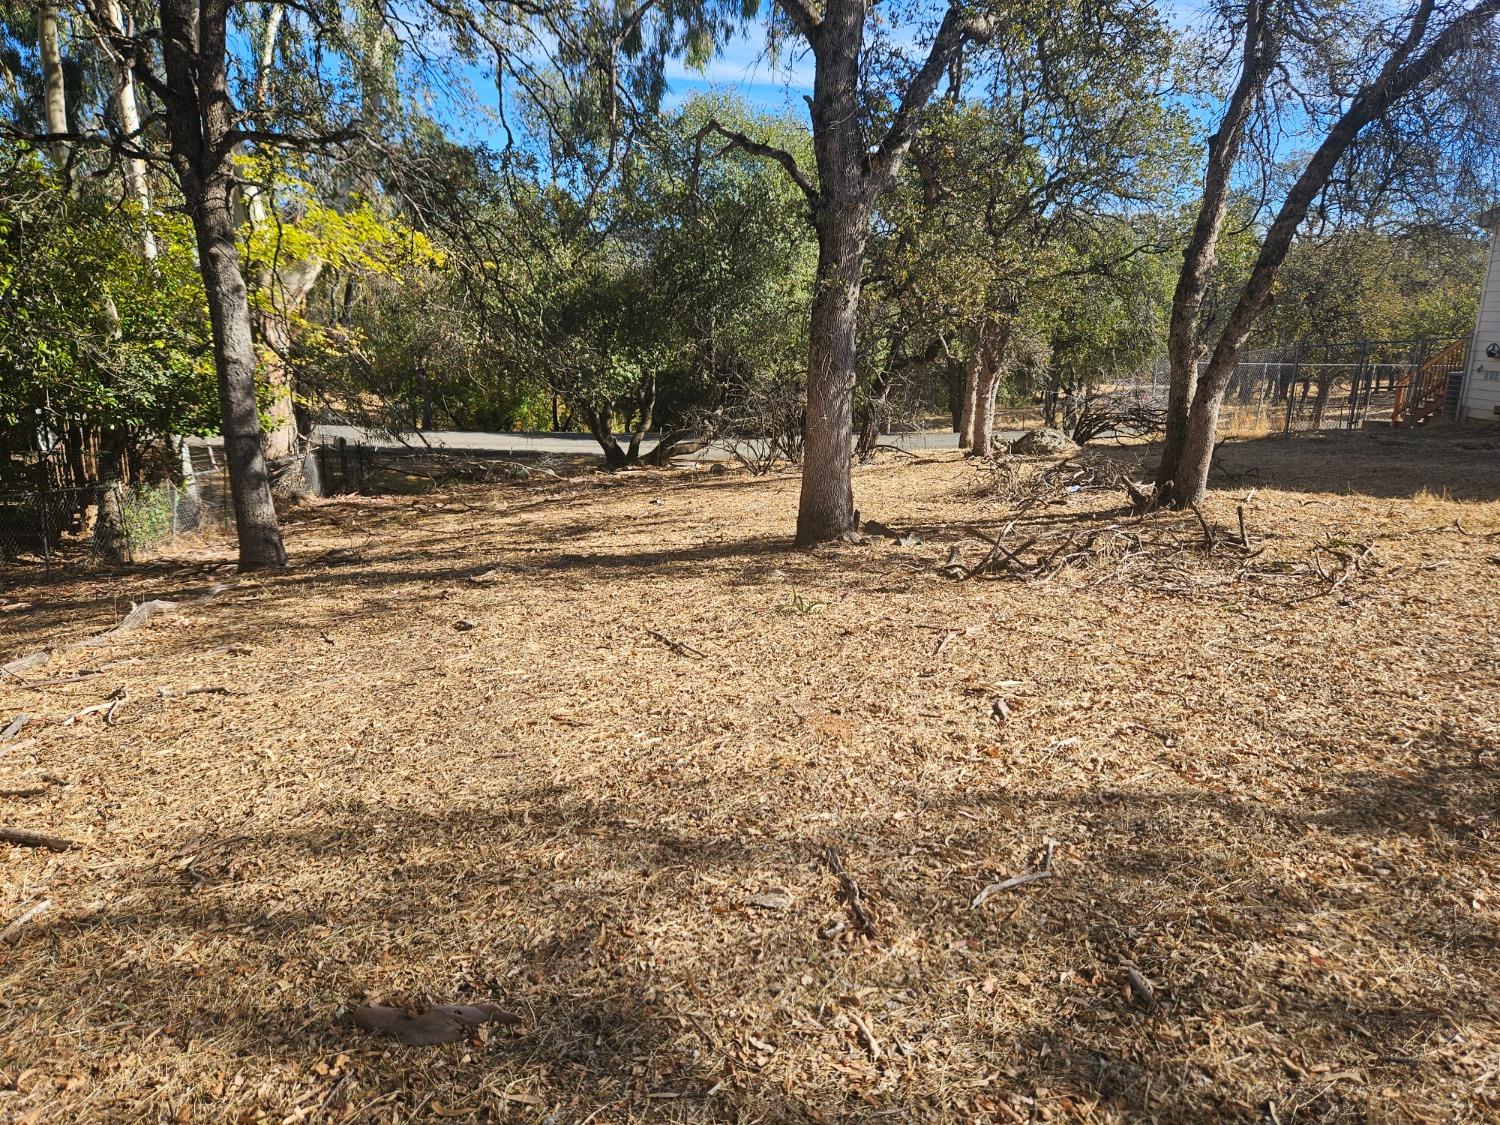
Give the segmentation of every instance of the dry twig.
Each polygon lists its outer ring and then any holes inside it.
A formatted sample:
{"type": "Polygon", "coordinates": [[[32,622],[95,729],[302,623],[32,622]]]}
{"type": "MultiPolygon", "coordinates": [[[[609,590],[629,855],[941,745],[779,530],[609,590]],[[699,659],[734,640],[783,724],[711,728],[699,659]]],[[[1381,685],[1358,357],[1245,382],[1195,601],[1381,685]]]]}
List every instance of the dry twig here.
{"type": "Polygon", "coordinates": [[[870,939],[875,939],[877,931],[873,917],[866,910],[860,888],[847,871],[836,848],[830,844],[826,849],[825,856],[830,868],[840,883],[842,895],[849,909],[852,921],[857,932],[870,939]]]}

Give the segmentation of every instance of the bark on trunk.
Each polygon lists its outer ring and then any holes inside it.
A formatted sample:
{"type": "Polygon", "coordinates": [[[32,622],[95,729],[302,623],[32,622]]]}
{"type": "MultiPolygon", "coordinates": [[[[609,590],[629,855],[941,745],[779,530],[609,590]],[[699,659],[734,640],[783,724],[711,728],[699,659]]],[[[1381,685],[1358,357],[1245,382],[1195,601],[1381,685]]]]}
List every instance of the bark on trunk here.
{"type": "Polygon", "coordinates": [[[803,547],[839,537],[856,525],[851,474],[857,319],[869,217],[876,199],[890,189],[916,135],[922,112],[965,40],[989,37],[995,25],[984,17],[969,18],[958,3],[950,4],[933,38],[928,54],[901,94],[884,136],[873,145],[863,126],[864,108],[861,98],[862,52],[869,0],[825,0],[820,13],[802,0],[778,0],[779,6],[810,45],[815,61],[813,91],[809,104],[818,177],[816,189],[787,152],[750,143],[751,150],[778,158],[809,197],[819,237],[819,258],[812,306],[802,483],[795,543],[803,547]]]}
{"type": "Polygon", "coordinates": [[[95,531],[95,549],[100,559],[108,565],[127,565],[133,562],[133,553],[124,524],[124,485],[119,481],[110,481],[103,486],[100,499],[98,520],[95,531]]]}
{"type": "Polygon", "coordinates": [[[959,448],[973,451],[975,423],[979,409],[980,372],[982,364],[983,332],[983,321],[981,323],[970,358],[964,369],[963,395],[959,425],[959,448]]]}
{"type": "MultiPolygon", "coordinates": [[[[114,72],[115,85],[114,100],[121,131],[129,147],[138,148],[143,145],[141,118],[138,107],[134,77],[128,62],[112,49],[107,49],[114,72]]],[[[121,159],[127,196],[140,208],[142,216],[141,229],[142,254],[149,261],[155,261],[158,253],[155,238],[147,217],[150,211],[150,194],[145,161],[137,156],[127,154],[121,159]]],[[[128,32],[120,0],[105,0],[104,13],[112,31],[123,36],[128,32]]]]}
{"type": "Polygon", "coordinates": [[[230,129],[234,114],[228,91],[228,0],[160,0],[164,84],[170,151],[195,232],[210,317],[224,441],[242,570],[285,565],[286,561],[262,447],[262,435],[255,390],[256,357],[247,292],[236,244],[230,129]]]}
{"type": "Polygon", "coordinates": [[[999,387],[1001,364],[1008,328],[1003,325],[997,313],[987,312],[980,324],[966,382],[967,395],[965,406],[966,414],[960,440],[960,448],[968,448],[973,456],[988,456],[992,445],[995,406],[999,387]]]}
{"type": "Polygon", "coordinates": [[[287,558],[280,534],[265,455],[255,387],[256,357],[247,292],[236,247],[230,186],[226,178],[188,202],[197,240],[213,334],[213,349],[218,379],[223,439],[230,480],[239,549],[239,569],[246,570],[286,565],[287,558]]]}
{"type": "Polygon", "coordinates": [[[806,424],[796,544],[803,547],[837,538],[855,527],[851,470],[857,322],[867,231],[867,214],[862,197],[848,202],[826,204],[819,231],[819,256],[810,327],[811,335],[806,424]]]}
{"type": "MultiPolygon", "coordinates": [[[[43,101],[45,121],[49,134],[63,134],[68,132],[65,85],[60,46],[60,35],[56,10],[53,5],[44,2],[37,6],[37,25],[39,56],[43,73],[43,101]]],[[[55,164],[62,168],[68,164],[71,146],[64,140],[52,140],[46,147],[55,164]]]]}
{"type": "Polygon", "coordinates": [[[1231,176],[1244,140],[1246,122],[1279,52],[1277,42],[1269,36],[1261,4],[1252,2],[1247,9],[1240,73],[1217,132],[1209,139],[1203,194],[1173,296],[1168,335],[1169,387],[1163,447],[1156,475],[1158,494],[1165,501],[1188,436],[1187,427],[1192,400],[1197,390],[1199,350],[1198,335],[1201,312],[1215,258],[1216,246],[1227,214],[1231,176]]]}
{"type": "Polygon", "coordinates": [[[606,467],[612,471],[624,468],[628,463],[627,456],[614,435],[612,424],[613,418],[608,408],[601,410],[584,405],[582,409],[589,431],[601,448],[605,458],[606,467]]]}
{"type": "Polygon", "coordinates": [[[957,358],[950,355],[945,361],[944,376],[948,394],[949,409],[952,431],[956,434],[962,435],[963,423],[964,393],[966,388],[965,367],[957,358]]]}

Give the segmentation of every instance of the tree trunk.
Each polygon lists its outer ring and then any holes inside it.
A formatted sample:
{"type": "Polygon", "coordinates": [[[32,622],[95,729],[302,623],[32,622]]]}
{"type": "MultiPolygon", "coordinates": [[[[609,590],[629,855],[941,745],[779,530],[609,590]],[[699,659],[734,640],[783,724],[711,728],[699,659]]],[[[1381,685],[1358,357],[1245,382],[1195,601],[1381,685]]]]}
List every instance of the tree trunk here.
{"type": "Polygon", "coordinates": [[[280,534],[265,456],[255,385],[256,358],[248,299],[236,245],[230,185],[225,177],[190,203],[213,332],[213,351],[218,378],[223,440],[229,473],[239,548],[239,569],[246,570],[286,565],[287,558],[280,534]]]}
{"type": "Polygon", "coordinates": [[[959,448],[973,451],[975,424],[979,410],[979,397],[985,322],[981,321],[970,358],[964,369],[963,395],[959,426],[959,448]]]}
{"type": "Polygon", "coordinates": [[[944,375],[948,396],[949,409],[952,431],[962,436],[963,424],[964,395],[966,387],[964,365],[950,354],[945,361],[944,375]]]}
{"type": "MultiPolygon", "coordinates": [[[[144,142],[133,74],[129,65],[115,50],[107,49],[114,73],[115,86],[114,99],[121,131],[129,147],[140,148],[144,142]]],[[[127,196],[141,209],[141,235],[143,256],[149,261],[155,261],[158,253],[155,237],[149,222],[150,198],[145,161],[138,156],[126,154],[121,158],[127,196]]],[[[128,32],[119,0],[105,0],[104,12],[111,29],[123,36],[128,32]]]]}
{"type": "Polygon", "coordinates": [[[108,565],[127,565],[135,561],[124,522],[124,484],[114,479],[102,485],[99,507],[99,514],[94,537],[95,549],[100,559],[108,565]]]}
{"type": "Polygon", "coordinates": [[[819,256],[812,309],[808,395],[801,489],[796,536],[796,545],[807,546],[839,537],[855,527],[851,471],[857,322],[867,231],[867,215],[863,198],[825,203],[819,231],[819,256]]]}
{"type": "MultiPolygon", "coordinates": [[[[290,318],[305,309],[309,297],[323,269],[323,263],[315,258],[286,263],[274,271],[268,268],[258,271],[257,285],[270,307],[259,307],[252,311],[252,324],[260,347],[258,357],[262,380],[269,392],[266,413],[269,424],[264,436],[265,456],[275,459],[291,457],[303,451],[302,433],[297,420],[294,374],[290,361],[293,342],[290,318]]],[[[264,198],[258,192],[250,197],[251,223],[268,222],[264,198]]]]}
{"type": "Polygon", "coordinates": [[[889,422],[889,397],[898,363],[896,356],[897,342],[893,340],[888,344],[887,358],[869,390],[861,413],[859,434],[855,450],[856,457],[862,462],[868,459],[874,454],[884,427],[889,422]]]}
{"type": "Polygon", "coordinates": [[[607,468],[612,471],[623,468],[629,463],[625,452],[614,435],[612,424],[613,418],[608,408],[597,409],[584,403],[581,409],[590,433],[599,444],[604,455],[607,468]]]}
{"type": "Polygon", "coordinates": [[[864,2],[830,0],[813,41],[815,61],[813,96],[810,103],[815,156],[819,175],[819,195],[813,211],[820,247],[810,321],[809,367],[801,486],[795,543],[803,547],[837,538],[855,527],[851,471],[857,324],[871,197],[864,172],[868,154],[860,122],[859,79],[866,12],[864,2]]]}
{"type": "Polygon", "coordinates": [[[1247,9],[1240,73],[1216,133],[1209,139],[1203,194],[1173,296],[1168,333],[1169,387],[1163,446],[1156,476],[1159,497],[1166,499],[1187,438],[1190,406],[1197,389],[1199,350],[1198,335],[1201,312],[1215,258],[1216,247],[1227,213],[1233,168],[1243,144],[1246,121],[1278,55],[1278,46],[1267,33],[1266,17],[1259,2],[1252,0],[1247,9]]]}
{"type": "Polygon", "coordinates": [[[969,449],[972,456],[989,456],[993,436],[995,404],[998,392],[1001,361],[1007,330],[1003,329],[998,314],[992,310],[986,313],[980,323],[966,381],[965,421],[961,432],[960,447],[969,449]]]}
{"type": "Polygon", "coordinates": [[[235,513],[241,571],[286,564],[264,453],[255,386],[256,357],[247,292],[237,249],[233,202],[232,144],[229,137],[233,115],[227,76],[228,0],[160,0],[164,84],[170,152],[195,232],[210,317],[221,412],[221,424],[235,513]]]}
{"type": "Polygon", "coordinates": [[[812,307],[802,481],[795,543],[803,547],[839,537],[856,525],[851,474],[857,321],[869,219],[875,201],[892,186],[919,127],[921,113],[967,38],[988,38],[995,25],[987,19],[970,20],[958,4],[950,4],[935,34],[926,59],[911,77],[880,142],[872,144],[863,127],[867,109],[861,100],[862,54],[869,0],[825,0],[820,14],[801,0],[779,0],[780,7],[810,46],[815,62],[810,111],[818,187],[798,169],[792,154],[751,143],[751,150],[778,157],[810,199],[819,239],[819,255],[812,307]]]}
{"type": "MultiPolygon", "coordinates": [[[[55,135],[69,133],[66,105],[65,83],[60,46],[60,35],[56,9],[51,3],[43,2],[37,6],[37,27],[39,56],[43,74],[43,102],[45,121],[48,133],[55,135]]],[[[67,165],[70,154],[70,145],[64,140],[51,140],[46,147],[54,163],[61,168],[67,165]]]]}

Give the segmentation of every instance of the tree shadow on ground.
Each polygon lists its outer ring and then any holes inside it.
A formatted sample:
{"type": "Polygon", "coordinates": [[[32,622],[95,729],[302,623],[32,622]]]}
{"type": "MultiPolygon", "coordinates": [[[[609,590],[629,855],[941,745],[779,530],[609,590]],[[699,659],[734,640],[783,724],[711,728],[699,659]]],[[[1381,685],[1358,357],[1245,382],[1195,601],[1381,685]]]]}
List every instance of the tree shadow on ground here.
{"type": "Polygon", "coordinates": [[[1365,891],[1289,875],[1283,857],[1328,852],[1319,833],[1395,834],[1468,846],[1470,825],[1494,814],[1493,785],[1461,785],[1462,747],[1415,785],[1343,773],[1314,801],[1274,804],[1222,792],[1046,789],[923,795],[920,820],[846,813],[812,830],[778,814],[774,793],[754,836],[724,817],[719,791],[684,783],[605,799],[562,780],[536,782],[487,798],[417,807],[353,797],[311,807],[296,823],[224,830],[231,844],[185,871],[175,861],[137,872],[113,906],[32,929],[21,949],[50,950],[38,970],[82,1031],[135,1020],[119,1050],[137,1050],[148,1033],[209,1048],[206,1066],[275,1068],[292,1061],[351,1054],[356,1116],[389,1099],[409,1118],[482,1099],[496,1078],[522,1092],[543,1091],[562,1121],[598,1113],[659,1119],[814,1120],[906,1112],[915,1118],[954,1119],[985,1113],[985,1100],[1017,1094],[1161,1120],[1261,1119],[1265,1100],[1318,1119],[1367,1113],[1362,1097],[1309,1069],[1316,1060],[1398,1076],[1414,1049],[1490,1012],[1489,998],[1473,989],[1500,938],[1497,927],[1469,918],[1458,931],[1437,886],[1389,903],[1371,923],[1365,891]],[[336,1012],[371,991],[413,1005],[491,996],[523,1013],[523,1028],[470,1046],[408,1051],[359,1036],[336,1012]],[[909,855],[931,847],[996,863],[995,824],[1008,821],[1022,835],[1064,831],[1065,848],[1084,831],[1112,841],[1108,856],[1063,864],[1057,879],[1020,890],[980,912],[966,905],[977,870],[910,868],[909,855]],[[1420,1000],[1375,986],[1349,987],[1297,931],[1300,918],[1344,917],[1371,961],[1426,959],[1445,968],[1423,980],[1420,1000]],[[848,911],[820,855],[829,841],[842,847],[881,927],[874,943],[820,936],[848,911]],[[953,1064],[955,1035],[990,1080],[967,1089],[902,1093],[901,1073],[953,1064]],[[1128,961],[1157,983],[1157,1011],[1121,991],[1118,966],[1128,961]],[[742,901],[769,878],[793,889],[792,908],[766,914],[742,901]],[[863,1008],[886,1044],[877,1060],[841,1013],[863,1008]],[[740,1002],[774,996],[770,1024],[742,1021],[740,1002]],[[1193,953],[1207,943],[1248,961],[1242,973],[1193,953]],[[842,1095],[821,1069],[834,1060],[857,1075],[842,1095]],[[283,990],[247,995],[239,980],[293,982],[283,990]],[[1016,950],[1028,950],[1030,979],[1011,980],[1016,950]],[[89,966],[86,993],[59,965],[89,966]],[[889,1001],[873,1009],[850,997],[864,988],[889,1001]],[[1304,1052],[1286,1065],[1277,1045],[1294,1039],[1304,1052]],[[1032,997],[1021,1010],[1002,1003],[1013,989],[1032,997]]]}

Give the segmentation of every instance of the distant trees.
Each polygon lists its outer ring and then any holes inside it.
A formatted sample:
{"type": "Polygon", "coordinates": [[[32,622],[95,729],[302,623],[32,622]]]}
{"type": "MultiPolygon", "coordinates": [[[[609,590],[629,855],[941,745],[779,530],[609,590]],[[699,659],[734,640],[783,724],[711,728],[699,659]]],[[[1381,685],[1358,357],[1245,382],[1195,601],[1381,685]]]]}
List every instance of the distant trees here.
{"type": "Polygon", "coordinates": [[[1172,38],[1151,7],[1102,0],[1067,6],[1019,6],[1008,9],[989,46],[966,57],[962,77],[930,111],[894,194],[881,205],[867,290],[882,332],[917,336],[908,357],[936,338],[962,446],[982,455],[990,449],[996,401],[1140,369],[1160,339],[1160,286],[1141,280],[1153,274],[1172,235],[1169,211],[1185,170],[1185,115],[1171,104],[1172,38]]]}
{"type": "Polygon", "coordinates": [[[966,447],[989,452],[997,402],[1042,402],[1048,417],[1096,431],[1070,405],[1169,356],[1170,399],[1158,497],[1185,504],[1201,493],[1219,402],[1245,342],[1463,329],[1477,244],[1435,222],[1486,190],[1479,168],[1500,116],[1492,0],[1412,0],[1405,12],[1248,0],[1210,8],[1204,28],[1181,38],[1145,0],[959,5],[885,12],[861,0],[777,0],[767,27],[773,49],[804,48],[814,63],[809,119],[763,113],[722,95],[663,108],[665,60],[705,61],[749,16],[738,0],[616,6],[591,0],[294,6],[227,0],[52,0],[0,9],[5,184],[18,200],[0,215],[0,358],[7,366],[0,410],[14,424],[41,401],[60,411],[48,430],[125,451],[216,427],[204,411],[206,388],[228,453],[244,568],[284,563],[266,457],[294,452],[315,408],[390,428],[551,426],[591,432],[613,469],[643,461],[647,431],[666,430],[659,459],[691,425],[746,441],[758,427],[774,439],[755,454],[803,458],[797,542],[838,538],[855,519],[850,454],[869,455],[896,417],[949,403],[966,447]],[[430,94],[476,75],[497,85],[487,145],[463,138],[430,94]],[[1212,109],[1200,173],[1187,162],[1197,97],[1212,109]]]}
{"type": "MultiPolygon", "coordinates": [[[[1214,28],[1231,80],[1209,143],[1201,198],[1174,296],[1169,337],[1171,384],[1165,441],[1157,472],[1157,501],[1184,506],[1200,502],[1206,489],[1221,402],[1241,353],[1265,307],[1300,227],[1316,206],[1333,215],[1357,215],[1386,200],[1385,186],[1461,158],[1475,142],[1451,143],[1464,132],[1493,135],[1494,92],[1500,81],[1494,23],[1500,0],[1465,3],[1416,0],[1402,11],[1365,13],[1344,8],[1278,4],[1273,0],[1250,0],[1219,10],[1214,28]],[[1317,147],[1292,163],[1284,190],[1266,194],[1273,213],[1245,281],[1214,338],[1200,343],[1200,314],[1216,247],[1230,205],[1232,178],[1258,122],[1269,122],[1290,103],[1317,147]],[[1208,355],[1205,370],[1198,369],[1202,343],[1208,355]],[[1402,120],[1423,122],[1418,130],[1402,120]],[[1458,75],[1466,86],[1450,85],[1458,75]]],[[[1273,172],[1271,151],[1257,153],[1267,177],[1273,172]]]]}
{"type": "Polygon", "coordinates": [[[1307,232],[1294,241],[1250,342],[1285,343],[1304,341],[1411,340],[1421,336],[1458,337],[1473,331],[1488,249],[1485,239],[1437,227],[1392,233],[1376,229],[1359,228],[1325,233],[1307,232]]]}

